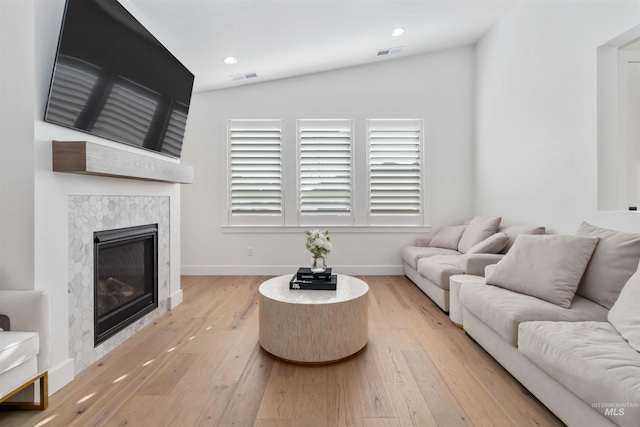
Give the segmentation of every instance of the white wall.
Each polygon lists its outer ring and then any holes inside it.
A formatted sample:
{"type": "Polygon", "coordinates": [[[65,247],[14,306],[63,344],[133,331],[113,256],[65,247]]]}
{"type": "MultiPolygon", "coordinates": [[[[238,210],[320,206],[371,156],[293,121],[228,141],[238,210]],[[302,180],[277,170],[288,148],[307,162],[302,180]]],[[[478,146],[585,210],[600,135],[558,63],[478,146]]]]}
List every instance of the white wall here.
{"type": "Polygon", "coordinates": [[[640,152],[636,136],[632,132],[639,127],[637,117],[640,112],[636,104],[640,103],[640,87],[635,87],[629,78],[640,74],[631,72],[634,67],[640,72],[639,64],[628,64],[629,60],[637,61],[640,57],[640,25],[637,25],[597,48],[597,124],[598,210],[628,210],[630,206],[638,206],[638,156],[640,152]]]}
{"type": "MultiPolygon", "coordinates": [[[[192,102],[183,159],[196,167],[196,184],[182,188],[182,254],[184,274],[283,274],[309,262],[309,256],[304,247],[303,228],[290,228],[273,232],[234,232],[221,228],[226,222],[226,179],[227,175],[226,128],[228,119],[257,118],[285,119],[285,161],[295,166],[295,118],[355,118],[355,145],[364,143],[364,118],[397,117],[424,118],[428,161],[428,221],[434,228],[461,222],[473,215],[473,97],[474,49],[468,47],[301,77],[195,94],[192,102]],[[253,247],[253,256],[248,255],[248,247],[253,247]]],[[[329,265],[347,274],[385,274],[401,272],[400,250],[403,246],[414,243],[418,229],[377,230],[330,227],[334,249],[328,259],[329,265]]]]}
{"type": "Polygon", "coordinates": [[[597,52],[597,166],[598,191],[597,196],[599,210],[623,210],[627,204],[627,176],[626,147],[622,147],[619,140],[619,82],[618,61],[619,42],[612,42],[613,46],[608,44],[598,47],[597,52]]]}
{"type": "Polygon", "coordinates": [[[627,186],[625,207],[633,206],[637,207],[640,200],[640,85],[640,47],[634,50],[619,50],[619,89],[618,93],[620,123],[619,134],[621,146],[626,147],[624,160],[626,164],[625,179],[627,186]]]}
{"type": "Polygon", "coordinates": [[[138,150],[46,123],[42,121],[65,0],[1,0],[0,5],[0,95],[0,229],[0,288],[41,289],[50,291],[52,304],[51,337],[52,347],[49,391],[54,392],[73,379],[73,362],[68,355],[68,195],[134,195],[170,197],[171,233],[170,237],[171,295],[170,308],[176,305],[183,299],[180,284],[180,185],[54,173],[51,166],[51,143],[52,139],[93,141],[132,151],[138,150]]]}
{"type": "Polygon", "coordinates": [[[557,1],[553,2],[518,2],[482,40],[477,47],[476,114],[476,209],[478,214],[503,216],[505,222],[547,226],[550,232],[573,234],[582,220],[620,230],[640,231],[639,213],[597,210],[597,72],[596,49],[639,23],[640,19],[640,1],[577,1],[571,2],[557,1]]]}
{"type": "Polygon", "coordinates": [[[9,289],[32,289],[34,281],[34,191],[33,161],[34,149],[32,141],[34,137],[33,122],[34,99],[33,82],[33,3],[28,1],[0,1],[0,200],[0,288],[9,289]],[[21,21],[16,21],[15,16],[21,17],[21,21]]]}

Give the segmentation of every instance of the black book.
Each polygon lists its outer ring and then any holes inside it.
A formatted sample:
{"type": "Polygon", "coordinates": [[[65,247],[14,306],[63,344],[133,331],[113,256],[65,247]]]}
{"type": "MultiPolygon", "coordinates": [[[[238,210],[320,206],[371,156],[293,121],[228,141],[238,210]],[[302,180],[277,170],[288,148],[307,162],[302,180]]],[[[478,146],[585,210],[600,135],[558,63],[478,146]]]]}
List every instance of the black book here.
{"type": "Polygon", "coordinates": [[[318,281],[310,280],[298,280],[297,274],[292,276],[292,278],[290,281],[290,289],[303,290],[337,290],[337,275],[332,275],[330,280],[322,280],[318,281]]]}
{"type": "Polygon", "coordinates": [[[318,273],[313,273],[310,268],[299,268],[296,274],[296,279],[302,281],[330,281],[332,278],[332,268],[327,268],[324,272],[318,273]]]}

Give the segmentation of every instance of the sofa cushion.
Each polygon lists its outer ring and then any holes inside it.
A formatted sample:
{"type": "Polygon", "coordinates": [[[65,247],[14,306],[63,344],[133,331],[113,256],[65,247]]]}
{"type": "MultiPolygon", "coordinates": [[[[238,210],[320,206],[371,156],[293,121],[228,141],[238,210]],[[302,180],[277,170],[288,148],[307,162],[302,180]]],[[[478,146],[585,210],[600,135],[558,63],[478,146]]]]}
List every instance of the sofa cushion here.
{"type": "Polygon", "coordinates": [[[477,253],[481,253],[496,254],[500,252],[502,248],[506,245],[508,241],[508,237],[503,233],[495,233],[479,243],[470,248],[466,253],[469,254],[477,253]]]}
{"type": "Polygon", "coordinates": [[[538,320],[563,321],[584,321],[589,320],[606,321],[608,311],[600,305],[580,296],[575,297],[571,308],[567,309],[540,299],[498,287],[484,284],[468,284],[461,288],[460,299],[464,307],[498,334],[506,341],[515,346],[517,343],[518,327],[522,322],[538,320]]]}
{"type": "Polygon", "coordinates": [[[640,234],[627,233],[594,226],[583,222],[578,229],[576,234],[581,236],[598,237],[599,242],[586,269],[579,286],[577,293],[590,299],[608,308],[612,307],[626,282],[636,271],[640,260],[640,234]]]}
{"type": "Polygon", "coordinates": [[[608,320],[624,339],[626,339],[631,347],[640,352],[640,271],[636,271],[627,282],[623,288],[618,299],[611,309],[608,314],[608,320]]]}
{"type": "MultiPolygon", "coordinates": [[[[14,391],[30,379],[34,378],[39,373],[37,365],[37,357],[34,356],[24,362],[5,372],[0,375],[0,398],[1,398],[14,391]]],[[[0,415],[0,419],[2,419],[2,415],[0,415]]],[[[3,425],[1,421],[0,425],[3,425]]]]}
{"type": "Polygon", "coordinates": [[[501,217],[493,218],[474,217],[466,227],[460,239],[458,246],[458,251],[465,253],[471,248],[497,232],[501,221],[501,217]]]}
{"type": "Polygon", "coordinates": [[[637,404],[640,400],[640,355],[633,349],[626,342],[608,322],[527,322],[520,325],[518,344],[519,351],[535,364],[589,405],[621,426],[640,426],[640,409],[637,404]]]}
{"type": "Polygon", "coordinates": [[[509,239],[508,243],[505,246],[499,253],[506,254],[513,245],[517,237],[522,234],[529,235],[541,235],[545,234],[546,230],[544,226],[539,227],[525,226],[504,226],[499,228],[498,232],[501,232],[507,235],[509,239]]]}
{"type": "Polygon", "coordinates": [[[417,272],[444,290],[449,290],[449,279],[452,275],[463,274],[464,272],[461,267],[462,259],[460,255],[438,255],[426,258],[423,258],[418,261],[418,265],[417,272]]]}
{"type": "Polygon", "coordinates": [[[564,308],[569,308],[581,278],[597,243],[599,239],[589,237],[561,235],[520,235],[511,249],[497,265],[487,278],[487,283],[539,298],[558,305],[564,308]]]}
{"type": "Polygon", "coordinates": [[[403,262],[411,266],[414,270],[418,270],[417,269],[418,260],[425,257],[429,257],[437,255],[461,255],[458,251],[450,249],[439,248],[433,247],[428,247],[408,246],[403,248],[402,253],[403,262]]]}
{"type": "Polygon", "coordinates": [[[0,333],[0,375],[5,372],[17,366],[31,358],[37,356],[39,349],[39,343],[38,334],[34,332],[8,331],[4,331],[0,333]]]}
{"type": "Polygon", "coordinates": [[[458,226],[445,226],[440,229],[433,237],[431,241],[428,246],[448,249],[457,250],[460,239],[463,233],[467,226],[465,225],[458,226]]]}

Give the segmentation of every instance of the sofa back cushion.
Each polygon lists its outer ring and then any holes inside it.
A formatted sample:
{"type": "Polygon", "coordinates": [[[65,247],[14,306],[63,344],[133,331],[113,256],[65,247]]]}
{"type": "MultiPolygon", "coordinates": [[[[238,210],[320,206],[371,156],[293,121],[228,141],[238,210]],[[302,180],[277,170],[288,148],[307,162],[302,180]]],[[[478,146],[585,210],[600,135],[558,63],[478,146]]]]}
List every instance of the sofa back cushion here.
{"type": "Polygon", "coordinates": [[[460,239],[467,226],[465,225],[461,225],[459,226],[445,226],[440,229],[433,237],[430,242],[428,246],[441,248],[457,250],[460,239]]]}
{"type": "Polygon", "coordinates": [[[506,254],[513,245],[517,237],[522,234],[531,235],[541,235],[545,234],[546,230],[544,226],[537,227],[529,226],[504,226],[500,227],[498,231],[503,233],[507,235],[509,239],[507,243],[499,253],[506,254]]]}
{"type": "Polygon", "coordinates": [[[599,237],[599,242],[588,265],[580,283],[577,293],[607,308],[611,308],[618,298],[623,286],[636,271],[640,260],[640,234],[621,232],[614,230],[599,227],[583,222],[578,229],[576,234],[580,236],[599,237]]]}
{"type": "Polygon", "coordinates": [[[619,333],[622,337],[626,339],[635,350],[640,351],[640,271],[636,271],[627,282],[622,289],[618,299],[614,304],[608,314],[608,320],[619,333]]]}
{"type": "Polygon", "coordinates": [[[501,217],[493,218],[474,217],[466,227],[460,239],[458,246],[458,252],[465,253],[474,246],[497,232],[501,221],[501,217]]]}
{"type": "Polygon", "coordinates": [[[509,239],[505,234],[500,232],[492,235],[470,248],[467,252],[468,254],[479,253],[492,254],[496,254],[500,252],[502,248],[506,245],[509,239]]]}
{"type": "Polygon", "coordinates": [[[577,236],[553,235],[520,235],[509,252],[496,265],[487,278],[487,284],[493,285],[538,298],[566,308],[570,308],[574,295],[587,265],[598,242],[597,238],[577,236]]]}

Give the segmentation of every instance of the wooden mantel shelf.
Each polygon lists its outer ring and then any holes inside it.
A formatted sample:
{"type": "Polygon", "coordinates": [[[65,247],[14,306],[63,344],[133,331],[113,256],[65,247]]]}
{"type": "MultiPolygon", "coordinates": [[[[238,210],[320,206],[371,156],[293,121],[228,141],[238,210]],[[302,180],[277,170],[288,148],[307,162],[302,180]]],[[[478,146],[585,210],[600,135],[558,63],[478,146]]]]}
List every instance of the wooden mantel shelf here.
{"type": "Polygon", "coordinates": [[[188,184],[193,183],[193,167],[102,145],[83,141],[53,141],[53,171],[58,172],[104,176],[120,178],[188,184]]]}

